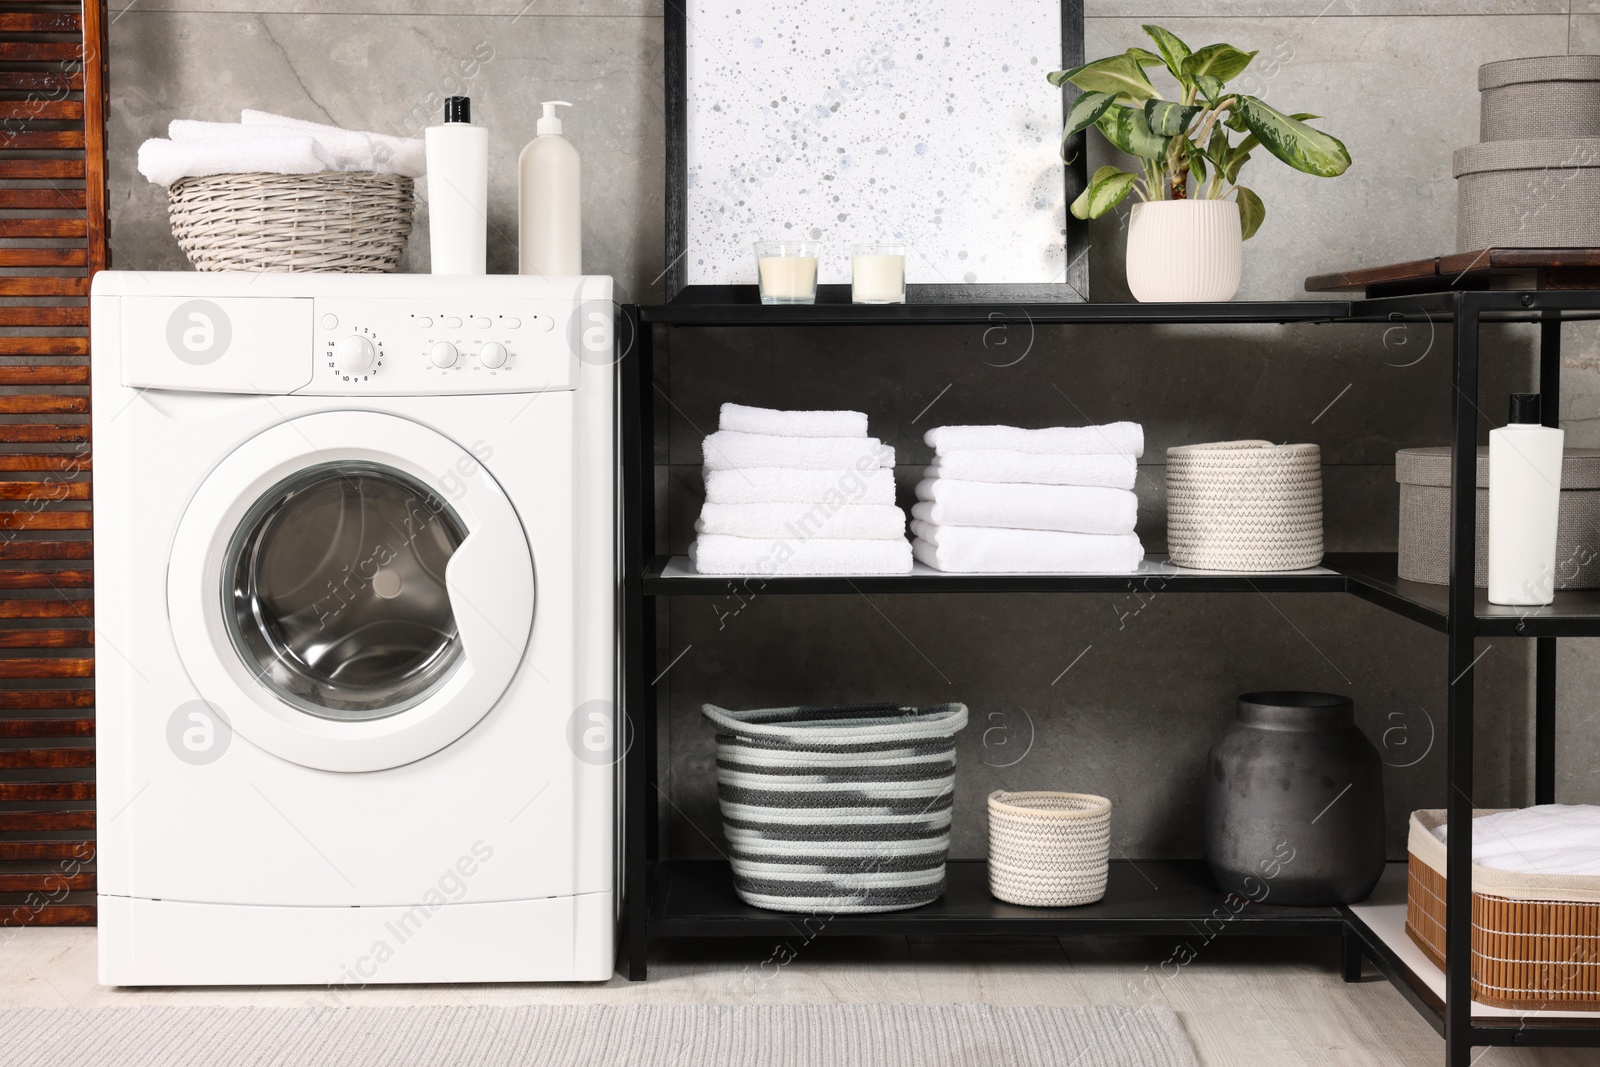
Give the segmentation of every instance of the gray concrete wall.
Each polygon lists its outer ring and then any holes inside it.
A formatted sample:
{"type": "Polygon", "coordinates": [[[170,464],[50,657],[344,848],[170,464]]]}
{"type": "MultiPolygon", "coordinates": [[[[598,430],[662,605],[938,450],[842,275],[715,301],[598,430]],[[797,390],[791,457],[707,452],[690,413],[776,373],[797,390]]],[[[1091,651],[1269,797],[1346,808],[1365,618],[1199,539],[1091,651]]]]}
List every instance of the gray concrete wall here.
{"type": "MultiPolygon", "coordinates": [[[[1353,695],[1364,727],[1385,752],[1392,853],[1402,853],[1406,812],[1443,803],[1444,639],[1350,597],[1141,595],[681,599],[662,615],[662,695],[668,847],[677,855],[714,855],[720,847],[709,731],[696,712],[702,701],[737,706],[839,700],[966,701],[974,713],[960,750],[954,854],[983,854],[983,796],[996,787],[1097,791],[1113,798],[1115,852],[1132,857],[1198,855],[1202,760],[1241,691],[1266,688],[1332,689],[1353,695]]],[[[1445,441],[1448,425],[1448,329],[1308,327],[886,331],[704,331],[680,336],[659,369],[663,549],[684,550],[700,495],[697,443],[723,400],[791,407],[856,406],[901,453],[903,490],[926,459],[925,427],[968,420],[1036,426],[1130,418],[1144,423],[1149,441],[1139,484],[1142,533],[1152,551],[1164,547],[1163,454],[1170,444],[1241,437],[1315,441],[1324,449],[1329,550],[1393,550],[1396,524],[1395,449],[1445,441]]],[[[662,37],[657,0],[139,0],[112,0],[113,249],[117,266],[172,270],[185,264],[167,229],[163,194],[134,173],[133,151],[174,117],[232,120],[247,105],[363,129],[406,132],[430,123],[444,94],[467,92],[492,137],[490,270],[511,270],[515,239],[514,156],[533,134],[538,98],[573,100],[567,131],[584,156],[586,267],[615,275],[622,300],[660,300],[663,253],[662,37]]],[[[1312,110],[1349,146],[1356,164],[1339,180],[1315,180],[1262,158],[1247,173],[1269,208],[1263,231],[1249,243],[1241,298],[1298,298],[1308,272],[1433,254],[1454,247],[1451,151],[1477,138],[1476,66],[1496,58],[1600,49],[1600,2],[1555,0],[1215,0],[1092,0],[1086,28],[1090,57],[1144,42],[1138,24],[1157,19],[1197,46],[1217,39],[1260,51],[1257,92],[1286,111],[1312,110]]],[[[1527,802],[1528,648],[1500,639],[1481,646],[1478,802],[1527,802]]],[[[1562,799],[1600,800],[1591,643],[1564,644],[1562,799]]],[[[1600,444],[1600,333],[1571,328],[1564,413],[1575,444],[1600,444]]],[[[1510,330],[1495,336],[1482,397],[1491,417],[1531,378],[1530,337],[1510,330]]],[[[1126,299],[1121,269],[1125,211],[1091,227],[1095,299],[1126,299]]],[[[426,270],[424,213],[404,268],[426,270]]]]}

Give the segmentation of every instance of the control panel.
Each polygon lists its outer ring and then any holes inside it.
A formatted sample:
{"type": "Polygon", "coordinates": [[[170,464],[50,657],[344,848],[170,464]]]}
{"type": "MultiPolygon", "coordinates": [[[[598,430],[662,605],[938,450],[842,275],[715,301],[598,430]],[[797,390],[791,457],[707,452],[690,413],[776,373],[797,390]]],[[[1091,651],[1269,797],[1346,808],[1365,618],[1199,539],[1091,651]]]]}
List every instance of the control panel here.
{"type": "Polygon", "coordinates": [[[310,383],[295,392],[326,395],[401,395],[516,392],[575,388],[579,360],[610,363],[611,311],[609,303],[553,300],[392,299],[328,297],[315,299],[314,323],[315,372],[310,383]]]}

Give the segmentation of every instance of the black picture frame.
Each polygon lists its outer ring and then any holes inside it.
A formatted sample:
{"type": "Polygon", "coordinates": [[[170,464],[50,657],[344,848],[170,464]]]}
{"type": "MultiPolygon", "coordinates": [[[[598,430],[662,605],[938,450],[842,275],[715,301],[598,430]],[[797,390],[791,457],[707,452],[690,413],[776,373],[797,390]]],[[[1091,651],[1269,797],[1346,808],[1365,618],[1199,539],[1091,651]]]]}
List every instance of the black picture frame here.
{"type": "MultiPolygon", "coordinates": [[[[759,304],[759,294],[756,285],[691,285],[687,283],[688,115],[687,54],[688,38],[687,9],[680,0],[667,0],[664,13],[666,162],[666,299],[667,303],[759,304]]],[[[907,284],[907,303],[1076,303],[1088,301],[1088,224],[1066,212],[1064,234],[1066,271],[1062,283],[907,284]]],[[[1082,0],[1061,0],[1061,70],[1084,63],[1084,14],[1082,0]]],[[[1087,185],[1085,135],[1080,131],[1062,145],[1065,203],[1071,204],[1087,185]]],[[[817,303],[850,303],[850,286],[842,284],[819,285],[817,303]]],[[[1071,84],[1063,87],[1063,115],[1079,93],[1071,84]]]]}

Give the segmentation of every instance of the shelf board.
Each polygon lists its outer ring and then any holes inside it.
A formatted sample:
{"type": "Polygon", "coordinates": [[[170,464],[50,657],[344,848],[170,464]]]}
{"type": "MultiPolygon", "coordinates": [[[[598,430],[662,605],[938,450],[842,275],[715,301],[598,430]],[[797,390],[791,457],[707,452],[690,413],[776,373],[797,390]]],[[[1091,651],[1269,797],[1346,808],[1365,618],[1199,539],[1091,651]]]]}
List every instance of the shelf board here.
{"type": "MultiPolygon", "coordinates": [[[[1405,862],[1390,862],[1376,890],[1368,900],[1345,909],[1351,930],[1363,944],[1365,954],[1418,1011],[1439,1031],[1443,1031],[1445,976],[1410,939],[1405,930],[1407,872],[1405,862]]],[[[1518,1010],[1473,1004],[1474,1044],[1508,1045],[1592,1046],[1600,1044],[1600,1012],[1518,1010]]]]}
{"type": "Polygon", "coordinates": [[[1344,592],[1346,577],[1329,566],[1296,571],[1252,574],[1183,569],[1158,556],[1147,556],[1137,572],[1116,574],[961,574],[940,572],[916,561],[910,574],[839,576],[748,576],[704,575],[697,572],[687,556],[655,557],[643,574],[643,591],[648,595],[740,595],[860,593],[1049,592],[1344,592]]]}
{"type": "Polygon", "coordinates": [[[954,860],[947,865],[947,889],[940,901],[915,909],[889,913],[818,915],[775,912],[744,905],[734,893],[729,865],[722,861],[667,861],[654,865],[655,884],[648,924],[651,936],[760,936],[998,934],[1151,934],[1188,936],[1207,941],[1219,936],[1254,935],[1338,935],[1345,925],[1338,908],[1300,908],[1249,903],[1234,911],[1213,884],[1203,861],[1111,861],[1106,896],[1097,903],[1061,908],[1031,908],[1002,903],[989,894],[986,862],[954,860]]]}
{"type": "Polygon", "coordinates": [[[1333,322],[1350,314],[1349,300],[1294,300],[1286,301],[1238,301],[1207,303],[1054,303],[1042,304],[994,303],[861,305],[838,303],[806,305],[763,305],[756,303],[701,304],[692,303],[640,306],[639,313],[642,323],[681,326],[718,326],[993,325],[1027,323],[1042,325],[1144,323],[1274,323],[1333,322]]]}
{"type": "MultiPolygon", "coordinates": [[[[1600,636],[1600,590],[1559,591],[1551,605],[1535,608],[1508,607],[1489,604],[1484,590],[1478,590],[1475,599],[1476,633],[1486,636],[1552,637],[1600,636]]],[[[1330,556],[1327,562],[1350,577],[1350,592],[1444,632],[1448,623],[1448,587],[1398,579],[1397,557],[1391,554],[1353,554],[1330,556]]]]}

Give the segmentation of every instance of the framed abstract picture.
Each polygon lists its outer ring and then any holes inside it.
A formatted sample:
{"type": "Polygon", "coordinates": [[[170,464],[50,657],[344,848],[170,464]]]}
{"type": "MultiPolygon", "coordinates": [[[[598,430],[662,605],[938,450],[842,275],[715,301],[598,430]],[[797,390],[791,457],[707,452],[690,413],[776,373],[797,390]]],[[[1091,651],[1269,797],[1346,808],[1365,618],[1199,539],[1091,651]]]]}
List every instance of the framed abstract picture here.
{"type": "Polygon", "coordinates": [[[666,6],[668,301],[755,302],[755,241],[808,239],[821,242],[819,301],[848,300],[850,246],[858,243],[891,242],[906,245],[907,299],[913,302],[1011,301],[1083,301],[1088,291],[1085,225],[1065,210],[1084,186],[1086,174],[1081,134],[1062,144],[1060,133],[1069,96],[1046,81],[1047,72],[1082,63],[1083,20],[1080,0],[916,0],[863,4],[842,0],[812,0],[778,7],[737,0],[676,0],[666,6]]]}

